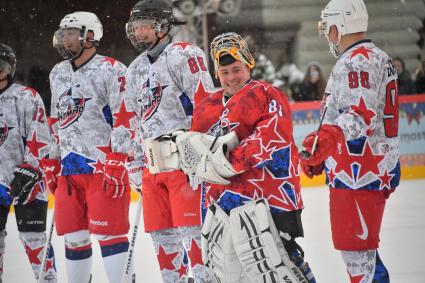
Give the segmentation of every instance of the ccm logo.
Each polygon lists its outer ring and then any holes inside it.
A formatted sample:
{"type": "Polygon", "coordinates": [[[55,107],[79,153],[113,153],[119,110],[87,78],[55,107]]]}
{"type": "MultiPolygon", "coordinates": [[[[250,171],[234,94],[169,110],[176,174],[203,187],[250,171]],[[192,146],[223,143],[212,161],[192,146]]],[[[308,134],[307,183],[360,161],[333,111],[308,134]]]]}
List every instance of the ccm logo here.
{"type": "Polygon", "coordinates": [[[122,161],[114,160],[106,160],[106,164],[108,165],[117,166],[123,166],[126,164],[122,161]]]}

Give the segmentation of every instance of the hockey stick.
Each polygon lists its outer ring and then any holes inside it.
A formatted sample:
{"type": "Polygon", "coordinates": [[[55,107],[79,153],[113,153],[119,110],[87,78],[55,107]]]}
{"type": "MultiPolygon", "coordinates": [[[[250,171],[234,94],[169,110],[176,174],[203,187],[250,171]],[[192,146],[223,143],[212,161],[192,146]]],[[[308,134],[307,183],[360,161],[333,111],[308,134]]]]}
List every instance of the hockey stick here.
{"type": "Polygon", "coordinates": [[[131,239],[129,246],[125,263],[124,271],[122,279],[122,283],[135,283],[136,277],[135,279],[136,275],[134,271],[131,275],[130,272],[132,271],[133,259],[134,252],[137,234],[141,215],[142,203],[142,195],[140,191],[139,192],[139,198],[137,208],[136,216],[134,221],[132,234],[131,239]]]}
{"type": "Polygon", "coordinates": [[[43,254],[42,259],[41,268],[38,279],[38,283],[43,283],[44,281],[45,270],[51,242],[53,232],[54,228],[54,210],[53,213],[49,230],[49,233],[46,241],[45,246],[43,250],[43,254]]]}
{"type": "Polygon", "coordinates": [[[312,147],[311,152],[309,152],[306,150],[302,150],[300,153],[300,154],[304,159],[308,159],[310,156],[314,154],[317,144],[318,139],[318,135],[320,131],[327,109],[327,107],[325,107],[323,112],[320,118],[320,122],[317,130],[315,136],[312,147]]]}

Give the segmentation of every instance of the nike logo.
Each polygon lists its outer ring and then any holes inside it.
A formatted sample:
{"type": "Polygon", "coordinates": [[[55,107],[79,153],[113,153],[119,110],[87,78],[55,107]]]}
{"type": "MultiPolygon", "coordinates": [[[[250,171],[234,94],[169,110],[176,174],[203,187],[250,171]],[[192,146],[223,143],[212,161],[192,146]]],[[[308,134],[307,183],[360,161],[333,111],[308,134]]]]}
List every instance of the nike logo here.
{"type": "Polygon", "coordinates": [[[361,211],[357,202],[356,200],[356,204],[359,217],[362,229],[362,234],[356,234],[356,236],[362,240],[366,240],[368,236],[368,229],[365,221],[361,211]]]}

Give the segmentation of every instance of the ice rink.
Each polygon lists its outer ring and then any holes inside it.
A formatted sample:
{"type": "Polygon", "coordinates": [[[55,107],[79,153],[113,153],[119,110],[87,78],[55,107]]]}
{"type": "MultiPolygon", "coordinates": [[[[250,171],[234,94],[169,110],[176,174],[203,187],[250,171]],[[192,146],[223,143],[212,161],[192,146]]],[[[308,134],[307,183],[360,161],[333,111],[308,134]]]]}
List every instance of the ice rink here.
{"type": "MultiPolygon", "coordinates": [[[[390,273],[391,283],[425,283],[425,179],[419,180],[403,181],[398,189],[391,197],[387,205],[382,226],[380,255],[390,273]]],[[[317,282],[334,283],[349,282],[339,253],[333,250],[331,240],[328,207],[328,190],[322,186],[321,188],[306,188],[303,192],[305,207],[303,214],[303,220],[305,232],[305,238],[299,242],[305,251],[307,261],[309,262],[315,275],[317,282]]],[[[8,220],[3,282],[8,283],[35,282],[22,245],[19,240],[14,215],[11,214],[8,220]]],[[[135,256],[137,273],[137,282],[162,282],[150,238],[141,228],[137,239],[135,256]]],[[[64,259],[64,248],[63,237],[54,236],[53,241],[55,251],[59,282],[66,282],[64,259]]],[[[107,283],[98,245],[94,240],[93,245],[93,283],[107,283]]],[[[132,206],[131,220],[133,219],[136,208],[135,202],[132,206]]],[[[49,222],[52,215],[49,211],[49,222]]]]}

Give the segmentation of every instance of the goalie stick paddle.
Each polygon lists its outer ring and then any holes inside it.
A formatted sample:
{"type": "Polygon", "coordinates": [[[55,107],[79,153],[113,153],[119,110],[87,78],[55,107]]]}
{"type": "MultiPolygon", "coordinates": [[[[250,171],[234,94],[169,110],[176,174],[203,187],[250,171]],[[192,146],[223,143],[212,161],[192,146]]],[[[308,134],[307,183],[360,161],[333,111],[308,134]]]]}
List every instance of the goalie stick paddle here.
{"type": "Polygon", "coordinates": [[[137,234],[141,215],[142,203],[142,195],[140,191],[139,194],[139,198],[137,207],[136,216],[134,222],[131,236],[131,240],[129,246],[125,263],[123,276],[121,282],[124,283],[135,283],[136,281],[136,276],[135,272],[131,273],[132,269],[133,262],[133,258],[137,234]]]}
{"type": "Polygon", "coordinates": [[[51,242],[52,237],[54,228],[54,211],[53,213],[50,226],[49,231],[45,245],[43,249],[42,259],[41,268],[38,279],[38,283],[43,283],[44,281],[45,270],[51,242]]]}

